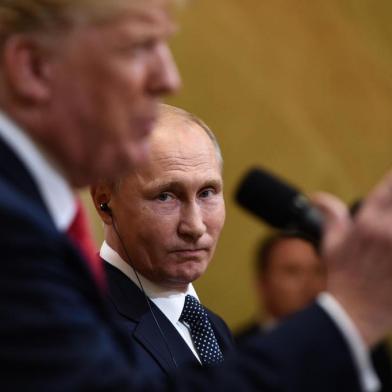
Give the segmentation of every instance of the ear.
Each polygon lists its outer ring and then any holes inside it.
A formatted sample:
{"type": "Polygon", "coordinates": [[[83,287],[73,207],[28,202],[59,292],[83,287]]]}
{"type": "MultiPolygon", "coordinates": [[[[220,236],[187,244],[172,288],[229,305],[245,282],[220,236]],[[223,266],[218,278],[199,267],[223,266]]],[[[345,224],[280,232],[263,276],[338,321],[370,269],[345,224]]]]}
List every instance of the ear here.
{"type": "Polygon", "coordinates": [[[10,87],[10,90],[19,98],[35,103],[49,100],[51,91],[48,76],[49,59],[48,48],[45,49],[39,41],[23,34],[11,36],[5,43],[4,50],[4,67],[3,72],[6,80],[10,87]]]}
{"type": "Polygon", "coordinates": [[[106,225],[112,225],[112,217],[108,212],[102,211],[100,205],[103,203],[109,204],[110,202],[112,193],[110,187],[106,184],[101,183],[91,186],[90,193],[96,209],[102,220],[106,225]]]}

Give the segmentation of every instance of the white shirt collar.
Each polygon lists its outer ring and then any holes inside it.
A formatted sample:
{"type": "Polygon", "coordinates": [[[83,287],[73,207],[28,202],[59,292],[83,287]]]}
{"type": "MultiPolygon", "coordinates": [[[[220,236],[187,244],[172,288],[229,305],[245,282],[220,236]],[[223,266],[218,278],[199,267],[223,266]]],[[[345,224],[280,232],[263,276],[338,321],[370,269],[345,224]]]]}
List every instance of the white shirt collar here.
{"type": "MultiPolygon", "coordinates": [[[[174,325],[177,323],[181,315],[185,300],[185,296],[189,294],[193,296],[199,300],[193,285],[190,283],[185,293],[174,290],[170,290],[162,287],[154,283],[147,279],[139,273],[138,274],[140,281],[146,294],[174,325]]],[[[100,253],[100,257],[121,271],[128,277],[140,288],[140,284],[132,267],[121,258],[119,254],[104,241],[101,248],[100,253]]]]}
{"type": "Polygon", "coordinates": [[[73,191],[65,179],[44,154],[33,140],[5,114],[0,111],[0,136],[24,164],[35,181],[46,206],[57,228],[61,231],[65,231],[71,223],[76,213],[76,206],[73,191]]]}

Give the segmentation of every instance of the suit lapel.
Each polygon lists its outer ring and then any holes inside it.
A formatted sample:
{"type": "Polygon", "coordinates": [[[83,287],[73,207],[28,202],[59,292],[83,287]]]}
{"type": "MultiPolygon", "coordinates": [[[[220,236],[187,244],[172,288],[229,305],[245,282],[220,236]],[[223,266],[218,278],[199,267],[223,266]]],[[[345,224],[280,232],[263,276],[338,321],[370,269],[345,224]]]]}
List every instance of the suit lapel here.
{"type": "MultiPolygon", "coordinates": [[[[39,208],[43,217],[47,222],[52,220],[40,194],[37,186],[25,165],[22,162],[6,144],[0,139],[0,176],[1,180],[6,182],[14,191],[22,197],[26,198],[26,205],[34,204],[34,208],[39,208]]],[[[52,225],[52,226],[54,230],[54,225],[52,225]]]]}
{"type": "Polygon", "coordinates": [[[207,309],[206,310],[209,318],[216,337],[219,345],[225,357],[227,353],[234,349],[234,341],[231,333],[226,324],[222,319],[212,312],[207,309]]]}
{"type": "Polygon", "coordinates": [[[173,371],[176,367],[186,363],[198,364],[198,362],[189,348],[183,339],[171,323],[158,308],[154,305],[152,310],[159,326],[156,323],[150,311],[147,311],[138,324],[134,332],[134,336],[156,360],[166,372],[173,371]],[[164,338],[159,329],[163,331],[164,338]]]}
{"type": "Polygon", "coordinates": [[[172,372],[175,368],[177,364],[191,363],[198,364],[197,360],[179,333],[167,318],[151,300],[150,302],[152,313],[142,292],[130,279],[115,267],[105,261],[105,268],[109,279],[110,297],[118,311],[122,316],[127,318],[135,323],[136,327],[132,333],[134,338],[143,346],[158,363],[165,372],[172,372]]]}
{"type": "MultiPolygon", "coordinates": [[[[103,303],[102,295],[92,278],[91,273],[83,257],[64,233],[60,233],[56,227],[40,193],[37,185],[25,165],[0,137],[0,183],[3,182],[5,188],[12,192],[12,200],[25,215],[31,215],[40,227],[45,227],[49,234],[57,233],[64,241],[67,246],[64,246],[64,255],[67,259],[67,265],[77,270],[77,275],[83,282],[82,286],[86,294],[88,294],[94,304],[100,305],[96,308],[105,313],[107,319],[107,312],[103,303]],[[93,284],[86,284],[86,279],[93,284]]],[[[5,190],[2,193],[2,198],[6,197],[5,190]]]]}

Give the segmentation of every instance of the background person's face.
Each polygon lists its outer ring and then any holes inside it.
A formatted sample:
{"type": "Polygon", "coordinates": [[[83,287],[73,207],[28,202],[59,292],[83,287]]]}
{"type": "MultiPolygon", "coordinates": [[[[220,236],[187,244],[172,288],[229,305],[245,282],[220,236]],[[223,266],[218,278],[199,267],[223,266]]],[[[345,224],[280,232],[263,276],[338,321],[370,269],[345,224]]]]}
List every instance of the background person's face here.
{"type": "Polygon", "coordinates": [[[151,3],[144,10],[124,12],[121,18],[104,25],[75,28],[55,51],[50,64],[51,90],[51,98],[47,108],[47,120],[52,131],[45,141],[74,185],[83,185],[93,181],[100,177],[112,177],[133,165],[145,160],[148,150],[148,139],[155,121],[158,100],[161,95],[172,92],[178,88],[180,83],[179,76],[166,41],[174,27],[164,6],[151,3]]]}
{"type": "MultiPolygon", "coordinates": [[[[181,124],[181,128],[177,125],[171,129],[162,128],[155,130],[152,137],[151,158],[146,165],[139,169],[132,175],[122,181],[119,191],[112,195],[110,202],[111,207],[134,267],[144,276],[154,282],[169,288],[184,289],[188,283],[193,281],[204,273],[214,253],[217,241],[224,223],[225,211],[223,195],[221,169],[214,146],[204,131],[197,125],[181,124]]],[[[126,260],[119,244],[115,247],[126,260]]],[[[112,241],[118,241],[112,231],[112,241]]]]}
{"type": "Polygon", "coordinates": [[[276,319],[287,316],[306,307],[310,302],[314,300],[321,290],[325,289],[325,278],[324,271],[321,260],[316,253],[312,245],[301,239],[281,239],[271,250],[268,267],[264,274],[260,279],[259,284],[260,289],[259,292],[262,297],[266,311],[276,319]]]}

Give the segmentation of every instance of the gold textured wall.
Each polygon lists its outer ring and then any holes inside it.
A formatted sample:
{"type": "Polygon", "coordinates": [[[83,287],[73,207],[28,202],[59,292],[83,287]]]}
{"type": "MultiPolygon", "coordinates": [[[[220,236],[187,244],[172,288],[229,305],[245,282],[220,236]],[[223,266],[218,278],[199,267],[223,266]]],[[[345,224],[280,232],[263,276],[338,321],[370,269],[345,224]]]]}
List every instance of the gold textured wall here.
{"type": "MultiPolygon", "coordinates": [[[[220,140],[225,160],[224,176],[227,205],[227,221],[215,258],[207,273],[196,285],[203,302],[222,315],[232,327],[236,327],[252,315],[254,305],[250,276],[250,262],[255,242],[266,229],[263,225],[237,208],[232,201],[232,193],[241,174],[251,165],[258,164],[274,170],[302,187],[305,191],[322,190],[333,192],[348,202],[365,193],[390,166],[392,141],[392,4],[389,0],[196,0],[179,13],[180,31],[173,41],[173,50],[183,77],[184,87],[181,93],[169,102],[185,108],[202,117],[212,128],[220,140]]],[[[99,240],[101,228],[97,222],[95,229],[99,240]]]]}

